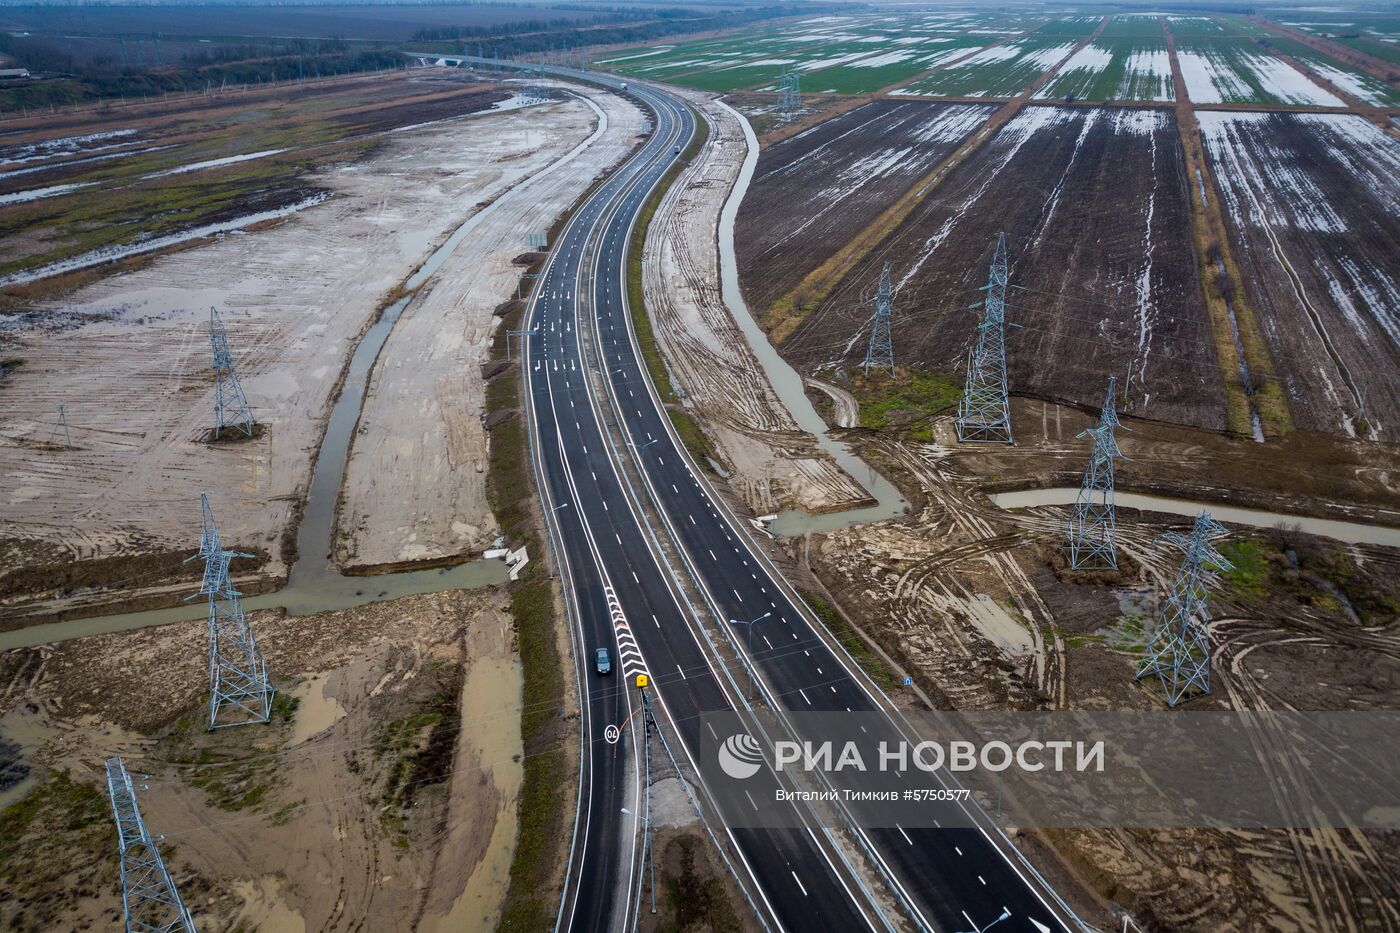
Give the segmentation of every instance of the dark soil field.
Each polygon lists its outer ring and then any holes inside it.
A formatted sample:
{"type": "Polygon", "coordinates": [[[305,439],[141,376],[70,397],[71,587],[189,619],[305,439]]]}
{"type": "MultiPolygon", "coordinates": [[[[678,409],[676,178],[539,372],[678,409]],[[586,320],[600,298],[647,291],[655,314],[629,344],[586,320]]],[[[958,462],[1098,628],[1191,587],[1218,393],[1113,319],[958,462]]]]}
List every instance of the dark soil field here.
{"type": "MultiPolygon", "coordinates": [[[[883,261],[891,262],[897,292],[892,333],[897,364],[961,375],[977,318],[997,231],[1007,234],[1013,289],[1008,302],[1008,362],[1012,393],[1097,407],[1110,374],[1115,374],[1139,417],[1216,429],[1225,426],[1223,395],[1212,350],[1189,224],[1187,183],[1174,115],[1166,111],[1028,107],[946,176],[890,236],[863,258],[780,346],[785,356],[805,371],[855,367],[863,356],[871,308],[861,300],[876,284],[883,261]]],[[[782,223],[779,205],[771,204],[768,223],[782,223]]]]}
{"type": "Polygon", "coordinates": [[[1216,183],[1222,194],[1234,256],[1243,274],[1246,293],[1262,326],[1297,425],[1303,427],[1395,442],[1400,436],[1400,383],[1395,376],[1400,358],[1400,142],[1358,116],[1310,114],[1246,114],[1207,112],[1198,115],[1216,183]]]}
{"type": "Polygon", "coordinates": [[[737,257],[741,282],[751,307],[763,309],[787,292],[947,156],[993,112],[993,106],[952,105],[885,99],[866,104],[764,149],[736,222],[737,257]]]}

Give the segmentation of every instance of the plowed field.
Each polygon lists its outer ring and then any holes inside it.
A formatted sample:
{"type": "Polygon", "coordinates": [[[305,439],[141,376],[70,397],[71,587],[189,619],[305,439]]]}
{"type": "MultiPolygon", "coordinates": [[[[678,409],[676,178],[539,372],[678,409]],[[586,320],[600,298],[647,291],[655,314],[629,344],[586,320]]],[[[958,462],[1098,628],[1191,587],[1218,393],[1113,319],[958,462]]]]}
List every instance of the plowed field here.
{"type": "MultiPolygon", "coordinates": [[[[997,231],[1007,233],[1014,290],[1009,301],[1009,364],[1012,392],[1097,406],[1109,374],[1127,375],[1128,393],[1137,415],[1212,428],[1224,427],[1223,404],[1190,234],[1186,180],[1174,115],[1163,110],[1099,110],[1032,106],[1020,114],[952,171],[882,244],[866,256],[782,344],[783,354],[804,370],[856,365],[863,354],[870,308],[861,297],[876,284],[883,261],[891,261],[897,291],[893,330],[897,363],[961,374],[978,315],[970,306],[980,300],[997,231]]],[[[785,223],[781,199],[767,199],[766,223],[785,223]]],[[[759,199],[771,180],[758,183],[759,199]]]]}
{"type": "Polygon", "coordinates": [[[944,105],[927,102],[878,100],[820,124],[763,151],[736,221],[740,279],[751,306],[761,309],[789,290],[948,155],[992,113],[993,107],[977,105],[944,105]]]}
{"type": "Polygon", "coordinates": [[[1224,201],[1235,255],[1245,278],[1244,285],[1281,373],[1295,421],[1301,426],[1393,441],[1400,435],[1400,382],[1395,377],[1400,358],[1400,143],[1361,117],[1349,115],[1203,112],[1197,115],[1224,201]]]}

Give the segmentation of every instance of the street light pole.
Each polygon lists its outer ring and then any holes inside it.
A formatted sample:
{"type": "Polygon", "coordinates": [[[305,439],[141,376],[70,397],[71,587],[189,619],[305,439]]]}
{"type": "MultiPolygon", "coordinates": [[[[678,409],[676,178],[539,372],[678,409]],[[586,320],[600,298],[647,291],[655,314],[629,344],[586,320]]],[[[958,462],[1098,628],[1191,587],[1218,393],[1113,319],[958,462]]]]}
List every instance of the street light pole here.
{"type": "Polygon", "coordinates": [[[754,625],[772,615],[771,610],[758,617],[747,622],[730,618],[729,622],[733,625],[746,625],[748,630],[748,655],[747,664],[750,682],[749,687],[749,699],[753,700],[754,692],[753,646],[752,642],[754,625]]]}

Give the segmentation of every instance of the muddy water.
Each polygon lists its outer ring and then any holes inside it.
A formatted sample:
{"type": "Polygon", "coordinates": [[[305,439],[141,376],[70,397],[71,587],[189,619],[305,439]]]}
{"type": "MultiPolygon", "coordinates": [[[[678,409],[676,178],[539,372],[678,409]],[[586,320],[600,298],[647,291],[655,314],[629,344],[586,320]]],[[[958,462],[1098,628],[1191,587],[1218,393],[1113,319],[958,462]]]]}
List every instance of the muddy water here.
{"type": "MultiPolygon", "coordinates": [[[[1400,547],[1400,528],[1312,517],[1237,507],[1213,503],[1118,491],[1115,496],[1117,505],[1138,510],[1187,516],[1194,516],[1204,508],[1216,519],[1224,522],[1270,529],[1282,523],[1299,526],[1305,532],[1349,543],[1400,547]]],[[[994,494],[990,496],[993,503],[1002,509],[1009,509],[1048,505],[1068,505],[1074,503],[1078,490],[1072,486],[994,494]]]]}
{"type": "Polygon", "coordinates": [[[325,688],[330,675],[324,673],[311,675],[291,691],[290,695],[298,700],[292,734],[288,742],[289,746],[295,746],[312,738],[329,728],[337,721],[347,715],[346,710],[335,698],[326,694],[325,688]]]}
{"type": "Polygon", "coordinates": [[[499,809],[488,817],[493,819],[493,830],[484,855],[472,871],[463,890],[442,918],[425,918],[424,931],[489,930],[497,927],[509,882],[509,871],[516,844],[519,809],[516,805],[523,776],[521,734],[518,726],[523,679],[520,666],[513,652],[502,658],[478,658],[468,669],[461,696],[461,713],[464,723],[474,720],[470,730],[463,728],[460,741],[470,746],[472,755],[499,794],[499,809]]]}
{"type": "Polygon", "coordinates": [[[827,426],[806,395],[802,378],[777,352],[747,309],[740,289],[734,251],[734,228],[737,211],[754,173],[758,156],[758,143],[749,124],[737,111],[730,110],[741,125],[748,143],[748,152],[738,179],[721,212],[718,238],[722,297],[780,399],[802,429],[814,435],[820,448],[826,452],[878,502],[874,506],[812,516],[797,510],[786,511],[768,527],[777,535],[797,535],[809,532],[830,531],[860,523],[887,519],[903,514],[908,508],[908,503],[890,482],[852,452],[850,447],[827,434],[827,426]]]}
{"type": "MultiPolygon", "coordinates": [[[[315,464],[298,538],[298,558],[290,570],[287,586],[276,592],[243,600],[246,610],[284,607],[290,615],[298,616],[449,589],[468,589],[505,582],[509,573],[503,560],[479,560],[448,568],[367,576],[344,576],[330,562],[336,505],[354,433],[374,363],[396,322],[422,285],[434,275],[451,254],[500,204],[499,198],[466,219],[403,284],[408,296],[389,306],[361,338],[352,355],[341,393],[334,404],[315,464]]],[[[0,651],[205,617],[207,609],[202,601],[179,607],[57,622],[0,634],[0,651]]],[[[587,97],[580,97],[598,119],[594,132],[562,157],[520,183],[528,186],[578,157],[607,130],[607,115],[587,97]]]]}

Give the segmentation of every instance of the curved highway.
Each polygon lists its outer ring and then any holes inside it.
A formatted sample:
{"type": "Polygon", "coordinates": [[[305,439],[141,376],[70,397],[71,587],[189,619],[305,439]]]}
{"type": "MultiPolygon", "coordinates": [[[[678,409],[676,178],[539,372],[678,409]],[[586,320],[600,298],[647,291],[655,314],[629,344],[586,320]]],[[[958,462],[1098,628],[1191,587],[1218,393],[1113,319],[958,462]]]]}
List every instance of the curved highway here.
{"type": "MultiPolygon", "coordinates": [[[[626,249],[632,226],[651,192],[695,134],[694,114],[673,95],[632,83],[627,92],[653,113],[654,129],[642,147],[587,198],[563,229],[532,295],[522,362],[536,476],[575,630],[584,713],[584,767],[578,823],[559,920],[562,928],[585,930],[632,929],[639,878],[639,718],[630,681],[639,671],[650,674],[655,701],[675,728],[687,754],[701,746],[699,714],[733,708],[736,700],[692,623],[688,606],[656,543],[669,540],[707,604],[696,608],[720,621],[772,613],[759,630],[752,662],[775,711],[843,710],[892,713],[891,705],[845,655],[833,652],[788,586],[691,463],[647,377],[636,345],[626,303],[626,249]],[[592,671],[594,649],[608,647],[615,670],[607,677],[592,671]],[[603,738],[608,725],[625,725],[616,743],[603,738]],[[625,446],[607,432],[610,420],[626,434],[625,446]]],[[[1071,929],[1075,918],[992,828],[855,830],[854,836],[884,885],[877,898],[857,880],[808,813],[802,829],[724,830],[740,858],[742,879],[765,922],[776,929],[883,929],[890,926],[953,930],[981,929],[1005,913],[998,931],[1071,929]]],[[[621,89],[621,82],[599,74],[549,70],[621,89]]],[[[902,735],[896,716],[889,717],[891,737],[902,735]]]]}

